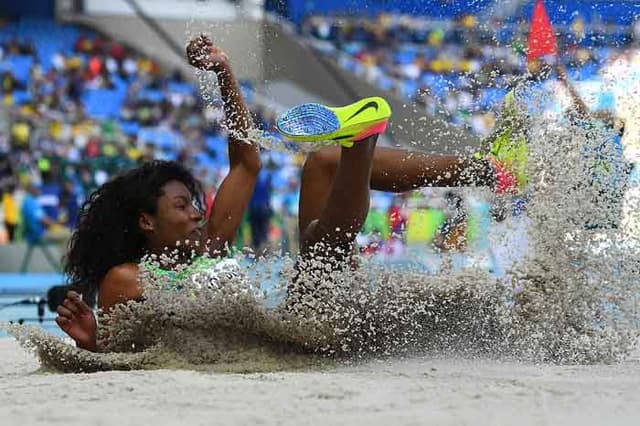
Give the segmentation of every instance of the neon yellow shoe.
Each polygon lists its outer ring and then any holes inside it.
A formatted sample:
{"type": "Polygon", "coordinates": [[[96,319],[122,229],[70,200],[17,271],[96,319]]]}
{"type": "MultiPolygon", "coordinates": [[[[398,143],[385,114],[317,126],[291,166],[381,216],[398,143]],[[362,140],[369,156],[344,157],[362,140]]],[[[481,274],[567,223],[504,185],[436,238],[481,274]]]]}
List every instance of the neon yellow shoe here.
{"type": "Polygon", "coordinates": [[[391,114],[391,109],[386,100],[380,97],[369,97],[349,105],[341,107],[329,107],[316,103],[301,104],[288,110],[277,119],[276,126],[278,131],[290,140],[298,142],[315,142],[327,140],[333,140],[346,147],[352,147],[354,142],[362,140],[372,135],[381,133],[385,131],[391,114]]]}

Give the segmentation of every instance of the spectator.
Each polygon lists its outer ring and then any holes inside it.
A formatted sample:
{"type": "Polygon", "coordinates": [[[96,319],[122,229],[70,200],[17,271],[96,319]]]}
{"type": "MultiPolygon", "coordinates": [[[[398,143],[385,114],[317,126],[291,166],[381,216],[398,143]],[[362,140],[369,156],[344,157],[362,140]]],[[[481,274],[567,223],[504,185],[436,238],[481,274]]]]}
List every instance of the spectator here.
{"type": "Polygon", "coordinates": [[[56,167],[52,165],[48,159],[40,159],[39,165],[43,182],[40,188],[38,199],[38,202],[43,209],[44,215],[54,221],[58,221],[60,213],[62,188],[56,176],[56,167]]]}
{"type": "MultiPolygon", "coordinates": [[[[310,16],[301,29],[308,36],[311,44],[324,54],[334,55],[341,66],[366,78],[383,89],[397,92],[413,100],[430,114],[444,109],[454,125],[463,126],[482,136],[487,136],[496,117],[496,108],[513,82],[521,76],[524,63],[525,45],[520,41],[526,39],[530,25],[524,18],[520,23],[496,21],[486,25],[478,25],[478,18],[467,15],[446,24],[423,17],[395,15],[380,15],[374,25],[368,20],[360,18],[320,16],[310,16]]],[[[636,25],[622,30],[618,27],[599,27],[577,17],[570,26],[556,28],[560,33],[560,61],[568,65],[584,79],[591,79],[604,60],[613,57],[630,43],[636,25]]]]}
{"type": "Polygon", "coordinates": [[[15,199],[15,185],[9,185],[2,195],[2,209],[4,217],[4,224],[7,231],[9,242],[14,242],[16,238],[16,231],[19,219],[19,213],[17,203],[15,199]]]}
{"type": "Polygon", "coordinates": [[[32,130],[31,125],[28,121],[22,119],[14,122],[11,128],[11,146],[15,149],[19,149],[26,150],[29,148],[29,144],[32,130]]]}
{"type": "Polygon", "coordinates": [[[63,185],[60,198],[61,214],[61,222],[65,223],[70,230],[74,230],[77,225],[80,208],[80,206],[77,193],[76,193],[73,181],[66,179],[63,185]]]}
{"type": "Polygon", "coordinates": [[[362,246],[360,249],[362,253],[370,255],[380,252],[384,247],[389,236],[390,232],[390,228],[387,215],[383,209],[378,205],[381,204],[374,199],[371,205],[364,224],[361,231],[363,235],[357,242],[362,246]]]}
{"type": "Polygon", "coordinates": [[[300,197],[297,178],[291,177],[287,184],[287,188],[282,200],[282,214],[283,234],[284,238],[283,245],[283,252],[293,255],[298,252],[297,236],[298,230],[297,220],[298,216],[298,207],[300,197]]]}
{"type": "Polygon", "coordinates": [[[467,246],[467,215],[463,200],[461,196],[454,192],[449,192],[445,195],[446,205],[445,213],[446,217],[444,224],[437,231],[434,242],[434,246],[442,252],[460,252],[465,250],[467,246]]]}
{"type": "Polygon", "coordinates": [[[388,219],[391,230],[391,238],[397,238],[402,239],[405,233],[407,222],[407,213],[406,208],[407,198],[406,194],[400,194],[395,196],[391,205],[388,210],[388,219]]]}
{"type": "Polygon", "coordinates": [[[263,250],[268,234],[270,221],[273,213],[271,205],[272,191],[272,182],[271,171],[267,170],[262,170],[256,182],[253,194],[250,200],[248,213],[251,230],[252,244],[252,248],[257,252],[263,250]]]}
{"type": "Polygon", "coordinates": [[[62,244],[66,243],[70,236],[70,231],[56,222],[45,214],[43,209],[38,202],[37,198],[40,194],[40,190],[34,182],[28,181],[26,184],[26,192],[21,209],[21,213],[23,229],[23,234],[28,243],[28,248],[23,261],[21,269],[22,273],[27,272],[32,253],[35,247],[39,247],[43,252],[47,260],[55,270],[60,270],[60,264],[54,257],[48,249],[48,245],[57,243],[62,244]]]}
{"type": "Polygon", "coordinates": [[[28,243],[33,244],[37,244],[51,240],[61,240],[60,236],[59,229],[56,229],[57,222],[46,215],[43,208],[38,201],[38,196],[41,194],[40,189],[34,182],[28,182],[25,187],[26,191],[21,208],[21,216],[23,228],[23,234],[28,243]]]}

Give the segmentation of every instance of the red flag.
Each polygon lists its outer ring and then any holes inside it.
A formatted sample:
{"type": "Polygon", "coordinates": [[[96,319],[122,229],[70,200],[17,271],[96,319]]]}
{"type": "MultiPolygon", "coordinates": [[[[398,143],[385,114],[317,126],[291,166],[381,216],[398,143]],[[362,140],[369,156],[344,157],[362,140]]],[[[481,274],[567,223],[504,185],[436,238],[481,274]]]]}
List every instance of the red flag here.
{"type": "Polygon", "coordinates": [[[544,5],[543,0],[537,0],[535,5],[530,28],[527,51],[527,61],[549,55],[555,55],[557,52],[557,44],[555,34],[544,5]]]}

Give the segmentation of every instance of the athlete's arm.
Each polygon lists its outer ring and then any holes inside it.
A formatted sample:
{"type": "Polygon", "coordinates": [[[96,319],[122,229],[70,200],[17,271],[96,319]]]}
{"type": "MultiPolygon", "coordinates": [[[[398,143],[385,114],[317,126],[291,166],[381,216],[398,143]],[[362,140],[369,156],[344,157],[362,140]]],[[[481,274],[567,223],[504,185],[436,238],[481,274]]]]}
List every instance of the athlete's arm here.
{"type": "Polygon", "coordinates": [[[253,127],[251,117],[243,98],[237,81],[232,71],[227,55],[217,47],[205,36],[200,36],[190,42],[187,48],[187,55],[191,64],[200,69],[214,71],[217,75],[225,112],[225,124],[228,130],[228,151],[230,170],[218,189],[207,227],[207,234],[211,242],[210,251],[215,255],[221,255],[234,240],[253,191],[261,165],[258,147],[254,144],[246,141],[249,130],[253,127]]]}

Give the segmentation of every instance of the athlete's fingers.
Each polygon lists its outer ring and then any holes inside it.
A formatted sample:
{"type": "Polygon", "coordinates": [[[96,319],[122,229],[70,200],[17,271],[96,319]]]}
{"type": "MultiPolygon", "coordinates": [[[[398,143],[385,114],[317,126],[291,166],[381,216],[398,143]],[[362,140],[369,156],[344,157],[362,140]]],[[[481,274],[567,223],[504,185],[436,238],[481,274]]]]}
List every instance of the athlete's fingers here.
{"type": "Polygon", "coordinates": [[[73,301],[80,300],[82,299],[81,295],[77,292],[73,290],[69,290],[67,293],[67,297],[68,299],[73,301]]]}
{"type": "Polygon", "coordinates": [[[78,310],[74,312],[77,314],[92,312],[92,310],[89,306],[83,299],[82,295],[74,291],[68,291],[67,297],[74,305],[78,310]]]}
{"type": "Polygon", "coordinates": [[[73,313],[68,309],[62,305],[59,305],[57,308],[57,313],[61,316],[70,319],[74,317],[73,313]]]}
{"type": "Polygon", "coordinates": [[[200,41],[202,41],[205,45],[209,46],[213,45],[213,43],[210,37],[207,35],[203,33],[201,33],[200,36],[200,41]]]}
{"type": "Polygon", "coordinates": [[[71,322],[68,318],[60,316],[59,316],[55,318],[55,322],[63,329],[71,323],[71,322]]]}
{"type": "Polygon", "coordinates": [[[194,39],[192,41],[189,45],[189,48],[196,51],[201,49],[205,45],[205,41],[202,34],[194,39]]]}
{"type": "Polygon", "coordinates": [[[63,306],[69,310],[74,314],[78,314],[80,310],[80,308],[78,305],[77,301],[71,300],[66,298],[63,302],[63,306]]]}
{"type": "Polygon", "coordinates": [[[71,300],[81,299],[80,294],[73,290],[69,290],[67,293],[66,297],[71,300]]]}

